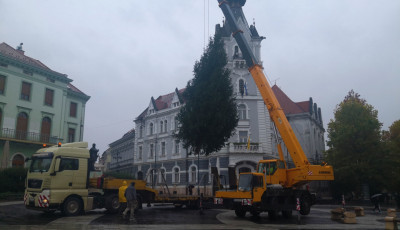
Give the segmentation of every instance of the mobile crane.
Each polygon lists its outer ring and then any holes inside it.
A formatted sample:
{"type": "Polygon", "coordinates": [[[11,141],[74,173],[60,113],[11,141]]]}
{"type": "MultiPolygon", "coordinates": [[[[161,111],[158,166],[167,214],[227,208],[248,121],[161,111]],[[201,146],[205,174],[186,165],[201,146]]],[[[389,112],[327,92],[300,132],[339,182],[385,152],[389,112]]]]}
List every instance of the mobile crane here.
{"type": "Polygon", "coordinates": [[[222,206],[226,208],[234,209],[237,216],[244,217],[247,211],[254,215],[258,215],[260,212],[267,211],[270,218],[275,218],[280,210],[284,217],[292,217],[292,210],[297,209],[303,215],[308,215],[310,211],[310,207],[315,203],[315,198],[307,189],[303,189],[304,185],[311,181],[334,180],[333,168],[325,163],[318,165],[311,165],[307,158],[286,117],[263,72],[263,68],[253,53],[251,48],[246,38],[250,36],[245,28],[240,28],[237,18],[241,15],[244,19],[242,8],[246,1],[244,0],[218,0],[219,5],[225,17],[229,27],[242,53],[244,59],[268,110],[271,118],[285,145],[293,161],[295,167],[289,169],[284,158],[280,142],[277,145],[279,159],[261,160],[258,164],[256,172],[252,173],[240,173],[237,190],[229,191],[220,190],[215,193],[214,203],[222,206]]]}

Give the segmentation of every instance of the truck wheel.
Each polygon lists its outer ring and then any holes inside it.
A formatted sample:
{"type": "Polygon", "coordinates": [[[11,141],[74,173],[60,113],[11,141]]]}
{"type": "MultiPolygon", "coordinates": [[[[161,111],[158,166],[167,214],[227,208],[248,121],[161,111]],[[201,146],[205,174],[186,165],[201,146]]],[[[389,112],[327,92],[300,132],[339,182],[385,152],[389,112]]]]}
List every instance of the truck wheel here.
{"type": "Polygon", "coordinates": [[[241,218],[245,217],[246,213],[246,211],[242,209],[235,209],[235,213],[237,217],[241,218]]]}
{"type": "Polygon", "coordinates": [[[77,198],[73,197],[69,197],[63,204],[63,206],[62,211],[64,215],[69,216],[74,216],[79,215],[82,211],[82,205],[81,201],[77,198]]]}
{"type": "Polygon", "coordinates": [[[300,206],[300,214],[303,215],[308,215],[310,212],[310,207],[311,207],[309,199],[305,199],[301,201],[300,206]]]}
{"type": "Polygon", "coordinates": [[[258,217],[260,214],[260,212],[258,211],[250,211],[251,215],[255,217],[258,217]]]}
{"type": "Polygon", "coordinates": [[[272,210],[268,211],[268,218],[272,220],[273,220],[277,219],[278,213],[276,210],[272,210]]]}
{"type": "Polygon", "coordinates": [[[292,210],[283,210],[282,212],[282,216],[285,218],[291,218],[292,216],[292,210]]]}
{"type": "Polygon", "coordinates": [[[111,213],[117,213],[121,205],[120,206],[118,195],[114,194],[110,194],[112,195],[107,196],[105,202],[105,206],[108,212],[111,213]]]}

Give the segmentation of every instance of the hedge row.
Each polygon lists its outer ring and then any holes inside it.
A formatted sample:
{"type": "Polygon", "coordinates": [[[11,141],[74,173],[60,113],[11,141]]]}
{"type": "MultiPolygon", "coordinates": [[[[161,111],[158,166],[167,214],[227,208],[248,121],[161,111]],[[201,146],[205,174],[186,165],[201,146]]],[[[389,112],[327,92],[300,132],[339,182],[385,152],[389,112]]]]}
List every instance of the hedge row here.
{"type": "Polygon", "coordinates": [[[10,192],[19,193],[24,192],[25,188],[25,181],[27,173],[27,169],[20,167],[22,168],[12,168],[4,169],[0,171],[0,193],[10,192]]]}

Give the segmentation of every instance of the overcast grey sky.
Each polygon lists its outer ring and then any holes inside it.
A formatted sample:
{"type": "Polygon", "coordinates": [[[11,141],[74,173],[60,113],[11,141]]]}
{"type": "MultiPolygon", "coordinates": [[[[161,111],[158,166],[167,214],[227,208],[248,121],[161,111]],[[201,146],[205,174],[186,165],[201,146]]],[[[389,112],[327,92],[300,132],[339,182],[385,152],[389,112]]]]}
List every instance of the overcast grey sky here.
{"type": "MultiPolygon", "coordinates": [[[[26,55],[39,60],[55,71],[67,74],[75,86],[92,97],[87,104],[84,140],[90,143],[96,142],[102,154],[110,144],[134,127],[133,120],[148,106],[151,96],[155,97],[172,92],[177,87],[182,89],[191,78],[194,62],[199,59],[202,53],[206,37],[214,34],[214,25],[223,21],[223,15],[216,0],[120,0],[116,1],[94,0],[70,0],[66,1],[38,0],[0,0],[0,41],[15,47],[22,41],[26,55]]],[[[248,0],[244,8],[248,22],[252,23],[254,18],[259,34],[266,37],[262,44],[262,59],[268,79],[279,86],[295,102],[308,100],[310,96],[321,108],[325,128],[332,117],[336,105],[341,102],[349,90],[353,89],[377,109],[384,129],[400,118],[400,0],[287,0],[248,0]]]]}

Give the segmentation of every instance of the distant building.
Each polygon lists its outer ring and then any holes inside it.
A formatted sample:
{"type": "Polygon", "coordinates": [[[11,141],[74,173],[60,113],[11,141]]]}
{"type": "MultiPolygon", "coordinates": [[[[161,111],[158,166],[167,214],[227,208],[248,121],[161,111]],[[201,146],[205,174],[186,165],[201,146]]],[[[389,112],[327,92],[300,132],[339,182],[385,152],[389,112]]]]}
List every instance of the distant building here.
{"type": "MultiPolygon", "coordinates": [[[[288,120],[300,144],[310,163],[317,164],[321,162],[325,150],[324,135],[325,131],[322,120],[321,109],[313,101],[311,97],[308,101],[294,102],[277,86],[275,84],[272,89],[280,104],[283,109],[288,120]]],[[[286,156],[288,155],[286,147],[283,150],[286,156]]],[[[274,149],[274,152],[277,152],[276,145],[273,145],[274,149]]]]}
{"type": "Polygon", "coordinates": [[[134,161],[134,157],[135,135],[135,129],[131,129],[131,130],[124,134],[123,137],[115,141],[109,145],[109,149],[107,150],[107,154],[110,161],[109,168],[107,165],[107,170],[114,171],[122,173],[130,174],[134,161]]]}
{"type": "Polygon", "coordinates": [[[30,156],[44,144],[52,145],[58,142],[69,142],[82,141],[84,129],[85,108],[86,104],[90,97],[71,84],[72,80],[68,78],[66,74],[62,74],[52,70],[38,60],[32,58],[25,55],[22,48],[22,44],[15,49],[5,43],[0,43],[0,150],[1,168],[24,166],[26,157],[30,156]]]}

